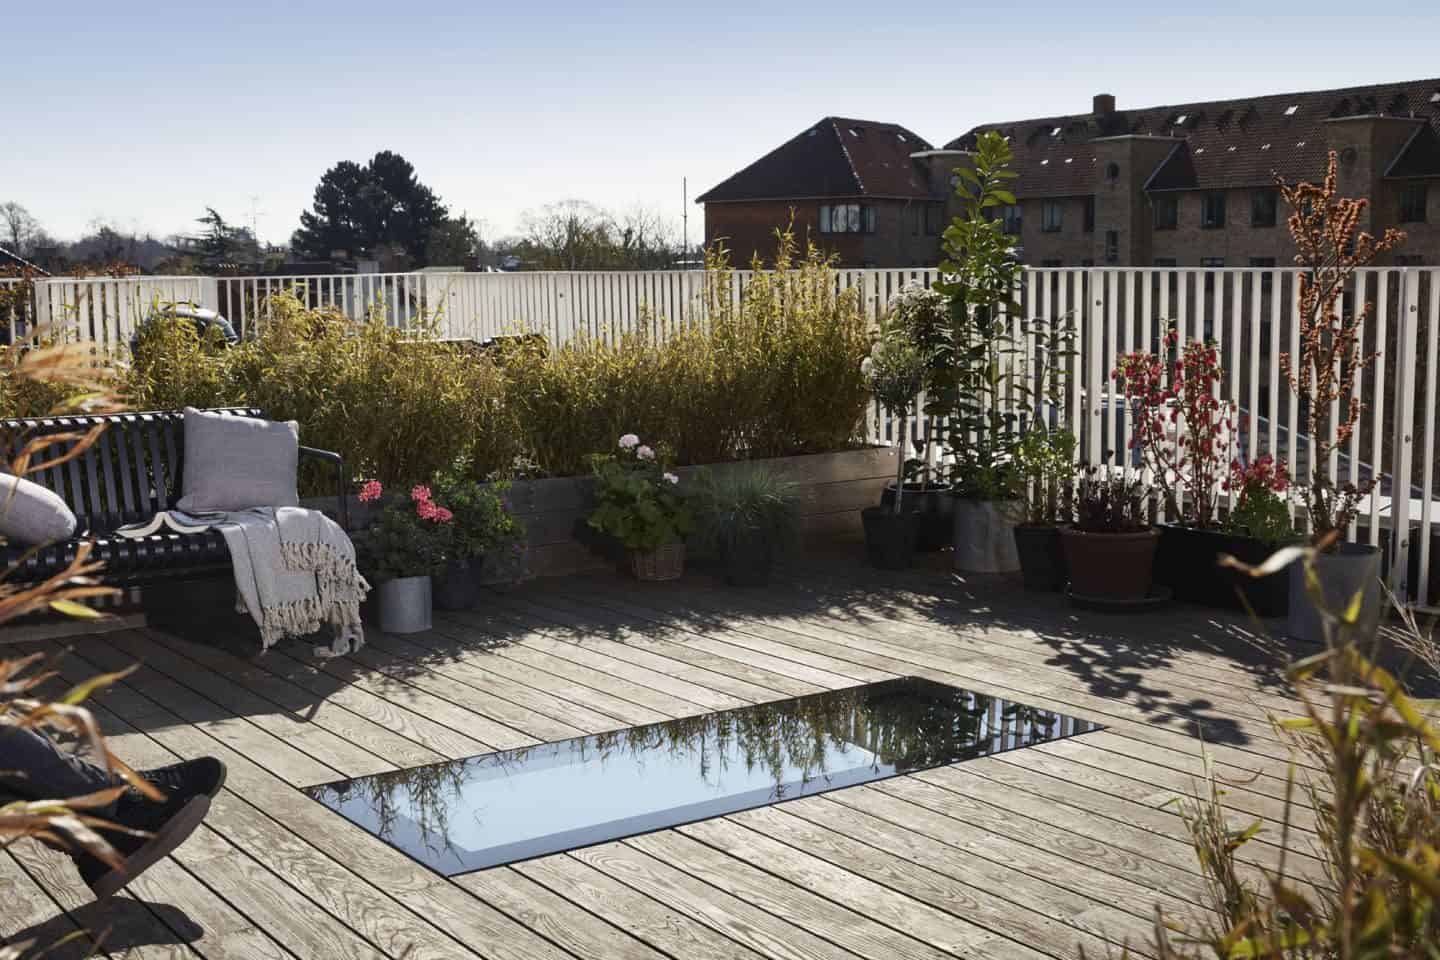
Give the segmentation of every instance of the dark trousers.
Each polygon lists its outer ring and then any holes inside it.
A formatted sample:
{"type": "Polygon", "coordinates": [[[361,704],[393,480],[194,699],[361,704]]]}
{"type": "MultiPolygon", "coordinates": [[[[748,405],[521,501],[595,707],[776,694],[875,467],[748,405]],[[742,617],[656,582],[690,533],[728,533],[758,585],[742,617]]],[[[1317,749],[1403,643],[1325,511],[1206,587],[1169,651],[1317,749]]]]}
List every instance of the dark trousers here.
{"type": "MultiPolygon", "coordinates": [[[[0,725],[0,802],[8,797],[32,800],[62,800],[82,796],[116,785],[120,782],[100,767],[60,749],[47,737],[22,728],[0,725]]],[[[112,805],[87,812],[103,818],[114,809],[112,805]]]]}

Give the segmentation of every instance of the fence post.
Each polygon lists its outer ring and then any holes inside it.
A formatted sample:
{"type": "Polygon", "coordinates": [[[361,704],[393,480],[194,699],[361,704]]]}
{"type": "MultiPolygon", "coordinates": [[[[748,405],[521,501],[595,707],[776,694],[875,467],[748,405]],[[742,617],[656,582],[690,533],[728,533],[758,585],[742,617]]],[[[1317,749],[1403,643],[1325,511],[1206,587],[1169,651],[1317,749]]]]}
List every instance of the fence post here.
{"type": "MultiPolygon", "coordinates": [[[[1416,598],[1415,585],[1409,583],[1410,526],[1409,517],[1414,431],[1414,398],[1419,300],[1419,271],[1400,268],[1399,310],[1400,318],[1396,339],[1397,348],[1395,393],[1396,409],[1393,447],[1395,454],[1390,486],[1392,514],[1391,557],[1388,582],[1401,600],[1412,603],[1416,598]]],[[[1376,463],[1371,465],[1375,483],[1371,492],[1372,502],[1381,495],[1382,464],[1376,463]]],[[[1426,490],[1421,493],[1428,499],[1431,491],[1426,490]]],[[[1419,594],[1422,601],[1424,588],[1422,583],[1419,594]]]]}

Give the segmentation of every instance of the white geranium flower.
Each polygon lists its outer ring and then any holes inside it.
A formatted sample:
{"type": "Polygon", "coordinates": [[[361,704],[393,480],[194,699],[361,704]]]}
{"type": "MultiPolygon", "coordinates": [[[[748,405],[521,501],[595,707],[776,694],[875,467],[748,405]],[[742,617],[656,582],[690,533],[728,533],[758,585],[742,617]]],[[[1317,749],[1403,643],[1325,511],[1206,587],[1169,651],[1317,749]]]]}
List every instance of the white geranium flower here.
{"type": "Polygon", "coordinates": [[[639,445],[640,441],[637,435],[630,433],[620,437],[618,443],[619,447],[624,450],[630,450],[639,445]]]}
{"type": "Polygon", "coordinates": [[[874,359],[868,356],[862,360],[860,367],[860,371],[864,377],[868,379],[873,377],[874,367],[874,359]]]}
{"type": "Polygon", "coordinates": [[[672,484],[678,484],[680,478],[676,474],[669,472],[663,472],[663,479],[672,484]]]}
{"type": "Polygon", "coordinates": [[[635,450],[635,454],[639,459],[648,460],[652,460],[656,457],[654,451],[647,445],[641,445],[635,450]]]}

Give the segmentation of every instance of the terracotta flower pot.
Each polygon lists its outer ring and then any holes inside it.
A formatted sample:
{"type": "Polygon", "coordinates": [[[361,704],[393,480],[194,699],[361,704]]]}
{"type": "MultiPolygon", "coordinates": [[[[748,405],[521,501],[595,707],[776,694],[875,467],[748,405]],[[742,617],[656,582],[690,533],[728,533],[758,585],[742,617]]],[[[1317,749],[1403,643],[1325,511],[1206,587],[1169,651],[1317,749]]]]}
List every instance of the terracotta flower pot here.
{"type": "Polygon", "coordinates": [[[1147,598],[1151,589],[1154,557],[1160,533],[1153,529],[1128,533],[1091,533],[1064,526],[1061,533],[1070,581],[1070,590],[1073,595],[1109,601],[1141,601],[1147,598]]]}

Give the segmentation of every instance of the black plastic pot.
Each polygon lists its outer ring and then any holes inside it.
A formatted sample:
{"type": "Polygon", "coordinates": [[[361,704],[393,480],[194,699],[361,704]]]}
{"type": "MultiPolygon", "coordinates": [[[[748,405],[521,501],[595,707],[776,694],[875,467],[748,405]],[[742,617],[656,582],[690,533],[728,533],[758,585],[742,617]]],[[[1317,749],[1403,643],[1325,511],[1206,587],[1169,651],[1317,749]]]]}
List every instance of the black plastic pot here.
{"type": "Polygon", "coordinates": [[[1022,525],[1015,526],[1013,531],[1020,562],[1024,585],[1026,590],[1054,592],[1062,590],[1067,580],[1065,558],[1061,535],[1058,526],[1022,525]]]}
{"type": "Polygon", "coordinates": [[[1258,565],[1277,549],[1276,545],[1247,536],[1174,524],[1161,524],[1155,563],[1155,581],[1170,588],[1176,599],[1224,609],[1245,610],[1237,589],[1242,592],[1257,615],[1265,617],[1285,616],[1289,609],[1289,577],[1283,572],[1257,579],[1219,565],[1219,556],[1228,554],[1247,564],[1258,565]]]}
{"type": "MultiPolygon", "coordinates": [[[[922,552],[935,552],[952,544],[954,525],[955,498],[949,487],[908,481],[904,486],[902,508],[917,516],[916,549],[922,552]]],[[[881,506],[888,509],[893,507],[895,496],[895,483],[890,482],[882,493],[881,506]]]]}
{"type": "Polygon", "coordinates": [[[775,562],[775,551],[769,540],[763,537],[739,537],[725,548],[724,555],[724,578],[729,585],[747,587],[767,586],[770,582],[775,562]]]}
{"type": "Polygon", "coordinates": [[[435,608],[450,611],[475,609],[483,593],[482,560],[478,557],[469,560],[452,561],[442,575],[432,578],[432,600],[435,608]]]}
{"type": "Polygon", "coordinates": [[[916,548],[917,523],[915,514],[907,512],[897,514],[887,507],[873,506],[861,510],[868,558],[872,565],[884,569],[906,569],[912,564],[916,548]]]}

